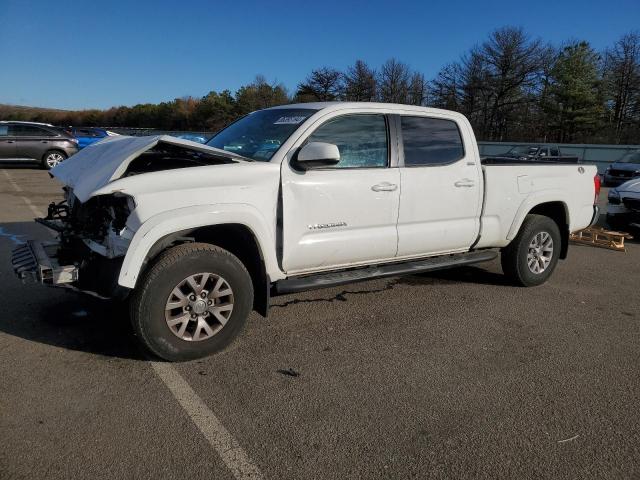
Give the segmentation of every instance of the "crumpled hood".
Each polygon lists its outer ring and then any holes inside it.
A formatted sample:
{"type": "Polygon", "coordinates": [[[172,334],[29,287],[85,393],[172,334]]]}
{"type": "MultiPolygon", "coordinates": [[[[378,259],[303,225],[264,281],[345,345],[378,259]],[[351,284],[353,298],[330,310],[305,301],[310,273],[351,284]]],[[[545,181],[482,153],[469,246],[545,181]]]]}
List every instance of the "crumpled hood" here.
{"type": "Polygon", "coordinates": [[[88,146],[51,170],[51,174],[66,185],[74,189],[74,194],[82,203],[89,199],[93,192],[122,176],[132,160],[161,143],[179,146],[213,155],[240,161],[247,161],[247,159],[234,153],[167,135],[137,137],[121,136],[107,137],[101,141],[88,146]]]}

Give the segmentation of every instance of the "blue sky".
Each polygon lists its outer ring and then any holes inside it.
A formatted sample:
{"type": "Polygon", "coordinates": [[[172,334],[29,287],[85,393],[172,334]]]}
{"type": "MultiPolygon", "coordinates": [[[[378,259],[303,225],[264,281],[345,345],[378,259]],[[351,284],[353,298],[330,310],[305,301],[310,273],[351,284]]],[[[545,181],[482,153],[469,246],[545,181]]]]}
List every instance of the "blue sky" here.
{"type": "Polygon", "coordinates": [[[430,78],[445,64],[456,59],[473,45],[482,42],[493,29],[506,25],[521,26],[532,35],[558,45],[568,39],[586,39],[598,50],[610,45],[623,33],[640,29],[640,0],[583,1],[567,0],[526,2],[514,1],[335,1],[293,2],[273,0],[251,1],[135,1],[75,2],[36,0],[0,0],[0,103],[67,108],[103,108],[111,106],[163,101],[187,95],[202,96],[211,90],[236,89],[261,73],[270,81],[281,81],[291,90],[314,68],[325,65],[344,69],[359,58],[376,67],[393,55],[430,78]]]}

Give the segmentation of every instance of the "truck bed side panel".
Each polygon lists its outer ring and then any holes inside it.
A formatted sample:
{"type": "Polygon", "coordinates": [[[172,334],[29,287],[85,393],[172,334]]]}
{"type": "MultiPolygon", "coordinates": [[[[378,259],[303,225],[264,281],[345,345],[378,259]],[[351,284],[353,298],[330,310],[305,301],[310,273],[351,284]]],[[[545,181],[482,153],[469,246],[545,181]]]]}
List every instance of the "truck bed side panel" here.
{"type": "Polygon", "coordinates": [[[593,177],[596,173],[596,167],[585,165],[561,165],[536,164],[532,165],[483,165],[485,180],[485,197],[480,240],[476,247],[505,246],[515,237],[526,215],[536,206],[544,203],[555,202],[563,202],[571,233],[589,226],[593,213],[594,189],[593,177]]]}

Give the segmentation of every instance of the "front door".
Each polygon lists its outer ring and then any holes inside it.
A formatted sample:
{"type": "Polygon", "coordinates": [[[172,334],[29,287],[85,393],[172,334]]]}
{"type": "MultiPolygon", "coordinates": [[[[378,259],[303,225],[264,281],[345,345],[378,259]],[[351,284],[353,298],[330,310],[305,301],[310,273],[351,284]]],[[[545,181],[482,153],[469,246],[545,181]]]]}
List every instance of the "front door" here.
{"type": "Polygon", "coordinates": [[[283,162],[282,173],[283,219],[283,239],[282,266],[288,274],[300,273],[393,259],[397,249],[397,220],[400,190],[400,173],[398,168],[390,168],[391,152],[387,116],[380,114],[347,114],[326,120],[313,130],[305,142],[322,142],[336,144],[340,152],[340,161],[336,166],[306,170],[297,169],[294,162],[283,162]]]}
{"type": "Polygon", "coordinates": [[[0,124],[0,159],[6,159],[15,158],[15,138],[10,135],[9,129],[9,125],[4,125],[0,124]]]}

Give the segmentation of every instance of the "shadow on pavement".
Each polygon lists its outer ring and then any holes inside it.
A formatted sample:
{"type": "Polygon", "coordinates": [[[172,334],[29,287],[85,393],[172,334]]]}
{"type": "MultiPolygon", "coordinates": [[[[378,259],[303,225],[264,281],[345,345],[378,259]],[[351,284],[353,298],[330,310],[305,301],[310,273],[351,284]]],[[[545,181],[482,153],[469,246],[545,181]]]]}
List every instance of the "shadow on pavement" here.
{"type": "Polygon", "coordinates": [[[24,296],[29,297],[28,288],[47,289],[49,294],[42,294],[33,299],[22,300],[22,295],[8,299],[6,307],[12,313],[0,319],[0,331],[13,336],[61,348],[105,356],[139,360],[147,359],[135,340],[124,305],[57,289],[37,286],[24,286],[24,296]]]}
{"type": "Polygon", "coordinates": [[[492,272],[476,266],[464,266],[451,269],[437,271],[403,277],[398,279],[398,284],[415,285],[426,285],[443,282],[468,283],[502,286],[513,286],[505,276],[501,273],[492,272]]]}
{"type": "Polygon", "coordinates": [[[113,357],[142,360],[147,358],[137,344],[130,325],[127,311],[123,303],[106,301],[60,288],[47,287],[36,284],[23,285],[14,275],[11,263],[11,252],[14,247],[23,243],[29,238],[51,240],[50,234],[43,228],[32,222],[2,222],[0,226],[0,287],[3,313],[0,317],[0,332],[27,340],[66,349],[113,357]]]}

